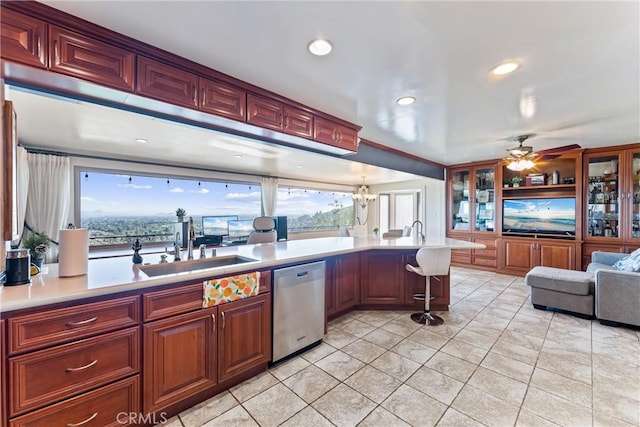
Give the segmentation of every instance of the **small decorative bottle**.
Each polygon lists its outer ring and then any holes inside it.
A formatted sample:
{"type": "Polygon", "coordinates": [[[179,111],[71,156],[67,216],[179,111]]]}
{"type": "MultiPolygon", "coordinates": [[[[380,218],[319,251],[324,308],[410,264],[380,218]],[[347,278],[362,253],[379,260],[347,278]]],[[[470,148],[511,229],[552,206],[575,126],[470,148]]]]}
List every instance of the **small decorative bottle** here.
{"type": "Polygon", "coordinates": [[[133,251],[134,250],[133,258],[132,259],[134,264],[140,264],[144,261],[143,260],[142,256],[139,254],[139,250],[142,248],[142,244],[140,242],[137,238],[132,246],[133,251]]]}

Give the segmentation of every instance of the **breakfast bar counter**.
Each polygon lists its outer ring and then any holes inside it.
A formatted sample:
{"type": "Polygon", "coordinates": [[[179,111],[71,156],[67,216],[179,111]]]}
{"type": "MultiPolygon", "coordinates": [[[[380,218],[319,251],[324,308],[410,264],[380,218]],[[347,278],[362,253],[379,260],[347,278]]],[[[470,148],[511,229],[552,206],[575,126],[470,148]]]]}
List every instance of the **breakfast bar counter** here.
{"type": "MultiPolygon", "coordinates": [[[[138,265],[132,263],[132,256],[93,259],[89,261],[87,275],[63,278],[58,278],[58,264],[46,264],[42,273],[32,277],[32,284],[13,286],[4,286],[0,288],[0,312],[4,312],[62,302],[160,286],[179,282],[203,280],[243,272],[270,269],[277,266],[298,264],[329,257],[374,250],[416,250],[422,247],[447,247],[453,249],[482,249],[485,245],[444,237],[428,237],[420,243],[416,238],[408,237],[390,239],[343,237],[336,237],[283,241],[275,243],[224,247],[216,247],[216,257],[237,256],[253,259],[251,261],[219,267],[199,269],[150,277],[141,270],[138,265]]],[[[144,255],[143,266],[147,264],[159,264],[161,253],[144,255]]],[[[182,259],[186,259],[186,250],[181,255],[182,259]]],[[[173,263],[171,254],[168,259],[173,263]]]]}

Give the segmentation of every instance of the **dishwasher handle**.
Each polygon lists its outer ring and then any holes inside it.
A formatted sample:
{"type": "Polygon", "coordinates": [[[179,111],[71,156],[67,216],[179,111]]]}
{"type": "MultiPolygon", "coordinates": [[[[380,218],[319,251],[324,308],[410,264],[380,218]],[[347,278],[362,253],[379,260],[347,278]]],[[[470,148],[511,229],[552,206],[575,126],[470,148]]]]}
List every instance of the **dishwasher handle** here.
{"type": "Polygon", "coordinates": [[[303,271],[305,272],[299,272],[295,275],[298,277],[304,277],[308,275],[308,271],[303,271]]]}

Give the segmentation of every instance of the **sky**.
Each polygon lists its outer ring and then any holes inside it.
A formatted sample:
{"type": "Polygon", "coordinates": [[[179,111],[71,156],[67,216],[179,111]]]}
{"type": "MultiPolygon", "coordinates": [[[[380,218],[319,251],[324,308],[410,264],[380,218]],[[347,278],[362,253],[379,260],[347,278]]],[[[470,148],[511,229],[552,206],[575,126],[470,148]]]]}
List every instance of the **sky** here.
{"type": "MultiPolygon", "coordinates": [[[[260,215],[261,195],[259,184],[245,184],[187,180],[170,178],[146,177],[133,175],[109,174],[82,170],[80,179],[82,216],[154,216],[158,215],[174,216],[177,208],[181,207],[187,211],[187,216],[216,215],[236,214],[242,216],[252,217],[260,215]]],[[[311,190],[280,188],[276,215],[301,215],[307,213],[312,214],[319,211],[326,212],[334,208],[336,201],[344,207],[352,204],[351,194],[324,192],[311,190]]]]}

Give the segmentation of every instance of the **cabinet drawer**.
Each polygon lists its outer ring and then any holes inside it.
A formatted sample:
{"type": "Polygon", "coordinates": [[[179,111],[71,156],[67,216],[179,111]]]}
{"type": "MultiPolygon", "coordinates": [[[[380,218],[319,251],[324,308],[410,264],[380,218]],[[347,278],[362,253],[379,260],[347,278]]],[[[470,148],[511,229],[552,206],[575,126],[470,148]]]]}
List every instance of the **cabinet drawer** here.
{"type": "Polygon", "coordinates": [[[140,321],[139,296],[133,296],[107,301],[80,305],[33,314],[9,318],[9,350],[10,354],[57,344],[69,340],[83,338],[91,335],[134,325],[140,321]]]}
{"type": "Polygon", "coordinates": [[[494,246],[494,248],[487,247],[486,249],[474,249],[472,253],[476,256],[491,257],[496,258],[497,256],[497,250],[494,246]]]}
{"type": "Polygon", "coordinates": [[[139,368],[139,328],[135,327],[120,331],[15,357],[9,359],[9,395],[10,415],[15,415],[50,404],[73,395],[138,372],[139,368]]]}
{"type": "Polygon", "coordinates": [[[162,101],[194,109],[198,107],[198,76],[183,70],[143,57],[138,56],[137,65],[137,78],[136,93],[162,101]]]}
{"type": "Polygon", "coordinates": [[[203,294],[203,283],[195,283],[197,284],[184,285],[169,289],[147,293],[143,295],[143,314],[145,322],[192,311],[202,308],[203,294]]]}
{"type": "Polygon", "coordinates": [[[497,245],[496,243],[497,239],[495,238],[477,238],[477,237],[472,240],[476,243],[483,244],[488,248],[486,249],[495,249],[497,245]]]}
{"type": "Polygon", "coordinates": [[[76,426],[106,426],[113,427],[129,425],[129,414],[138,414],[140,410],[140,394],[139,375],[132,377],[70,399],[14,419],[10,421],[10,427],[48,427],[52,426],[52,420],[56,420],[61,426],[69,425],[76,426]]]}
{"type": "Polygon", "coordinates": [[[474,256],[473,260],[473,264],[476,265],[486,266],[491,267],[497,267],[497,258],[485,258],[474,256]]]}
{"type": "Polygon", "coordinates": [[[467,251],[458,251],[452,250],[451,253],[451,262],[463,264],[470,264],[471,262],[471,258],[470,251],[466,250],[467,251]]]}
{"type": "Polygon", "coordinates": [[[1,15],[2,20],[1,25],[1,56],[4,58],[40,68],[46,68],[47,60],[47,24],[43,21],[22,14],[6,8],[2,8],[1,15]]]}

